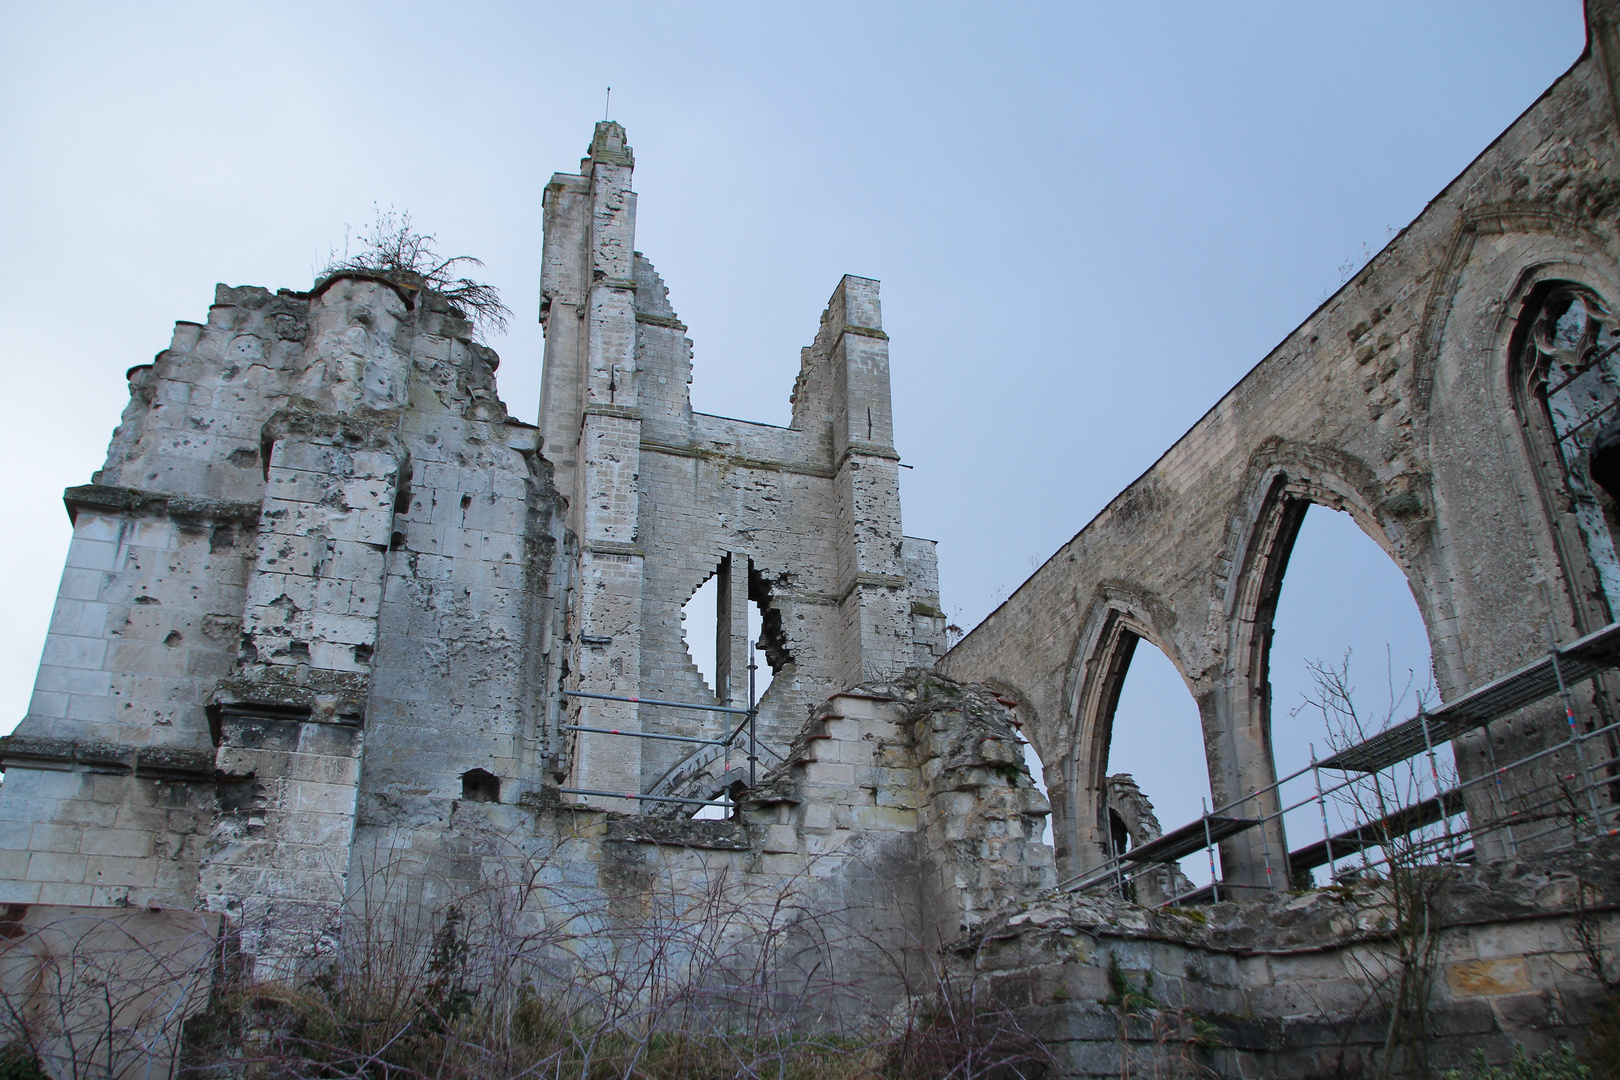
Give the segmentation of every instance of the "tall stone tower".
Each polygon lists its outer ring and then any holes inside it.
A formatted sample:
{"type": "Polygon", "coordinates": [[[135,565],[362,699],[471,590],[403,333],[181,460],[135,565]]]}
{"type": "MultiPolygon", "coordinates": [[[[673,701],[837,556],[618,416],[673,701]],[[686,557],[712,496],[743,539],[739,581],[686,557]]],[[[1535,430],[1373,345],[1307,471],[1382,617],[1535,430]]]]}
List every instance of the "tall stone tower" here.
{"type": "MultiPolygon", "coordinates": [[[[692,412],[690,401],[691,344],[651,263],[635,250],[634,158],[620,124],[601,122],[578,174],[556,174],[546,191],[541,307],[547,342],[540,419],[543,452],[554,464],[581,552],[570,617],[570,689],[605,695],[746,705],[749,691],[748,603],[759,605],[774,681],[760,708],[766,744],[785,742],[803,719],[804,706],[864,680],[889,677],[939,654],[943,628],[932,543],[902,537],[887,354],[876,280],[845,276],[831,298],[813,344],[803,350],[788,429],[692,412]],[[709,688],[693,666],[681,634],[681,607],[710,576],[718,576],[716,684],[709,688]]],[[[730,783],[724,754],[656,741],[580,731],[567,762],[569,786],[584,791],[710,796],[730,783]]],[[[574,698],[568,711],[574,727],[716,736],[725,731],[725,718],[632,702],[574,698]]]]}

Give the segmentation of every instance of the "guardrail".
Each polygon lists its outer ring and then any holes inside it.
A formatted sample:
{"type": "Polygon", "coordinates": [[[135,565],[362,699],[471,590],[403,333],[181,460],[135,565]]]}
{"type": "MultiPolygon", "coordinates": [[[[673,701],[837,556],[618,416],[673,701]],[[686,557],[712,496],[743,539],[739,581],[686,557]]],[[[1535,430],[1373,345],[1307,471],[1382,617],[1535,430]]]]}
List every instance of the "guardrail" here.
{"type": "MultiPolygon", "coordinates": [[[[741,716],[742,720],[721,740],[583,725],[560,725],[561,730],[592,733],[640,739],[726,747],[729,753],[741,733],[747,731],[749,777],[748,785],[751,789],[757,785],[758,741],[756,732],[758,708],[755,692],[756,662],[749,658],[749,704],[747,708],[709,703],[683,702],[573,690],[560,691],[564,697],[610,701],[741,716]]],[[[576,788],[559,787],[560,793],[651,802],[735,808],[730,800],[704,800],[679,797],[576,788]]],[[[767,747],[766,751],[781,760],[781,756],[767,747]]],[[[731,768],[727,757],[727,772],[731,768]]]]}

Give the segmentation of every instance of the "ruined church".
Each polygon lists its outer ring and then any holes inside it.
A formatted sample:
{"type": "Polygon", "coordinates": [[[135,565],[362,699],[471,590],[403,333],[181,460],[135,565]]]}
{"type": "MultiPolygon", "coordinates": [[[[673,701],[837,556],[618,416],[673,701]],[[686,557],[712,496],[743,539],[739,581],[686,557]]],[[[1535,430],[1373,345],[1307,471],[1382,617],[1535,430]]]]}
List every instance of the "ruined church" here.
{"type": "Polygon", "coordinates": [[[178,322],[168,347],[128,372],[130,399],[101,470],[63,497],[74,535],[28,715],[0,745],[0,888],[12,937],[64,919],[138,912],[157,929],[230,941],[261,979],[294,981],[333,964],[362,887],[384,865],[418,906],[504,878],[516,859],[567,904],[603,903],[605,926],[661,896],[702,897],[722,878],[752,910],[839,917],[812,963],[772,973],[819,1017],[850,1008],[850,985],[880,1014],[914,994],[900,972],[948,967],[1029,1026],[1061,1077],[1119,1076],[1122,1061],[1163,1051],[1163,1030],[1124,1012],[1132,978],[1217,1033],[1186,1049],[1218,1076],[1372,1075],[1401,1025],[1392,980],[1407,946],[1387,896],[1397,870],[1440,874],[1423,994],[1424,1053],[1443,1064],[1581,1037],[1593,1010],[1619,1008],[1620,957],[1581,944],[1620,930],[1620,556],[1620,6],[1592,0],[1584,54],[1426,209],[978,627],[947,651],[933,543],[903,533],[879,283],[846,275],[806,337],[786,428],[702,414],[690,407],[692,343],[652,262],[636,249],[632,149],[620,124],[598,123],[581,166],[547,184],[539,311],[546,339],[538,426],[512,419],[495,388],[499,360],[453,301],[408,274],[346,269],[301,290],[219,286],[204,320],[178,322]],[[1290,837],[1270,739],[1270,624],[1299,524],[1311,504],[1347,511],[1406,575],[1428,631],[1442,703],[1319,763],[1318,786],[1373,781],[1451,745],[1457,776],[1408,805],[1364,815],[1348,833],[1290,837]],[[1121,684],[1143,639],[1170,657],[1198,704],[1215,804],[1201,822],[1159,822],[1128,778],[1108,777],[1108,745],[1121,684]],[[699,672],[683,629],[683,607],[712,581],[714,674],[699,672]],[[1206,850],[1216,879],[1195,888],[1175,862],[1206,850]],[[1041,787],[1024,764],[1026,740],[1045,764],[1041,787]],[[831,971],[839,990],[805,989],[831,971]]]}

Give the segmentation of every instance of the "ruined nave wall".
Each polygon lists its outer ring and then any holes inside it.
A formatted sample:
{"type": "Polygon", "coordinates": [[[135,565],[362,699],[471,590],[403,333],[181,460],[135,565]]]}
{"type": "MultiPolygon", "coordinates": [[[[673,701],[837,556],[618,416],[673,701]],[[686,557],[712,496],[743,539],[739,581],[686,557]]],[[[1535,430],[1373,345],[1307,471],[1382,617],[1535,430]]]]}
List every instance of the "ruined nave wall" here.
{"type": "MultiPolygon", "coordinates": [[[[1301,515],[1310,502],[1347,511],[1404,572],[1429,633],[1439,691],[1448,700],[1546,653],[1549,630],[1564,643],[1608,623],[1612,614],[1577,528],[1573,497],[1552,489],[1527,404],[1536,400],[1513,356],[1520,320],[1535,318],[1534,302],[1553,282],[1572,282],[1614,303],[1620,296],[1620,250],[1613,214],[1619,191],[1612,58],[1591,49],[1340,291],[1307,319],[944,659],[941,669],[957,678],[995,682],[1018,695],[1053,792],[1060,860],[1067,869],[1093,865],[1104,851],[1100,807],[1113,705],[1131,640],[1145,637],[1171,658],[1199,704],[1213,798],[1221,805],[1271,784],[1270,708],[1266,669],[1271,617],[1301,515]]],[[[1264,848],[1287,851],[1279,827],[1263,839],[1257,831],[1223,845],[1223,863],[1235,883],[1266,885],[1264,848]]],[[[1515,719],[1505,762],[1563,737],[1551,706],[1515,719]]],[[[1481,745],[1464,739],[1457,758],[1465,779],[1484,767],[1481,745]]],[[[1611,5],[1592,4],[1593,17],[1613,27],[1611,5]]],[[[1244,815],[1275,807],[1268,797],[1244,815]]]]}
{"type": "Polygon", "coordinates": [[[179,323],[171,347],[130,374],[132,399],[95,483],[66,493],[75,534],[30,712],[3,745],[4,894],[12,903],[198,905],[241,915],[244,904],[282,898],[329,912],[341,900],[357,808],[403,808],[432,820],[463,791],[462,773],[483,768],[517,794],[543,781],[545,695],[539,692],[554,642],[556,552],[565,537],[534,427],[510,421],[494,392],[495,353],[473,342],[470,326],[441,296],[362,274],[332,277],[307,294],[220,286],[207,324],[179,323]]]}

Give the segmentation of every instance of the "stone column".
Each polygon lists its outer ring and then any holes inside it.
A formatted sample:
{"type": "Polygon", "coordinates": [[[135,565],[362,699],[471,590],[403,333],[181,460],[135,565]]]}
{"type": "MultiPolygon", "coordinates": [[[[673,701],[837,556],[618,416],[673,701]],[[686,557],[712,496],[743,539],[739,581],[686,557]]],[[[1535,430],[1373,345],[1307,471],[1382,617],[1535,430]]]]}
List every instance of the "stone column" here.
{"type": "Polygon", "coordinates": [[[832,444],[838,519],[837,529],[840,683],[850,686],[869,680],[892,678],[912,663],[910,608],[902,551],[902,533],[898,486],[898,453],[894,450],[886,333],[882,332],[877,280],[844,276],[824,317],[832,334],[829,353],[832,402],[832,444]]]}
{"type": "Polygon", "coordinates": [[[199,893],[206,907],[234,916],[267,978],[292,977],[328,950],[345,893],[363,745],[362,733],[399,480],[407,459],[397,432],[409,378],[414,322],[403,293],[379,280],[328,281],[312,300],[310,337],[296,377],[299,394],[262,429],[268,464],[256,551],[249,571],[237,668],[214,692],[212,707],[224,811],[200,875],[199,893]]]}
{"type": "Polygon", "coordinates": [[[717,575],[716,664],[716,693],[726,704],[736,707],[746,707],[749,694],[748,666],[751,654],[748,621],[748,580],[749,562],[746,556],[732,552],[723,560],[717,575]]]}
{"type": "MultiPolygon", "coordinates": [[[[635,382],[636,358],[635,284],[633,278],[635,198],[630,186],[634,158],[618,123],[598,123],[589,158],[589,220],[582,234],[586,248],[583,259],[583,368],[578,382],[581,404],[571,500],[572,525],[581,539],[580,584],[574,622],[576,652],[574,687],[582,691],[628,697],[639,696],[644,554],[638,543],[641,416],[635,382]]],[[[577,732],[569,787],[637,795],[641,790],[641,743],[634,737],[577,732]]],[[[639,710],[634,703],[575,698],[569,711],[576,724],[628,732],[640,730],[639,710]]],[[[640,809],[632,800],[589,795],[579,797],[590,806],[625,811],[640,809]]],[[[554,433],[562,428],[560,416],[549,422],[554,433]]],[[[565,404],[566,394],[549,406],[565,404]]]]}

